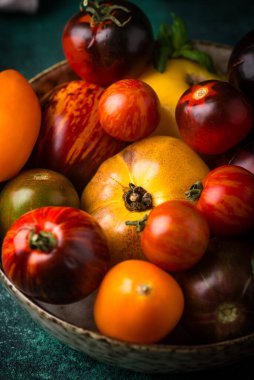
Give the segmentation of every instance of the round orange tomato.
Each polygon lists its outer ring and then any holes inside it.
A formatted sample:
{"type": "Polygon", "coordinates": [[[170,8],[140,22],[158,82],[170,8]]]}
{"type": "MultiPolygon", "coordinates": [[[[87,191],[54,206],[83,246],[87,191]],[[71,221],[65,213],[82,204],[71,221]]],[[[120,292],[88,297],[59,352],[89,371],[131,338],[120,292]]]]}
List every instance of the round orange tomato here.
{"type": "Polygon", "coordinates": [[[94,307],[94,315],[96,324],[100,332],[107,336],[129,342],[143,344],[149,344],[157,342],[170,333],[175,327],[182,316],[184,305],[184,298],[181,288],[173,277],[155,265],[146,261],[140,260],[127,260],[117,264],[108,271],[103,280],[99,288],[94,307]]]}
{"type": "Polygon", "coordinates": [[[0,72],[0,153],[0,182],[6,181],[17,174],[22,168],[28,159],[33,148],[39,132],[41,120],[41,110],[38,98],[32,87],[22,74],[15,70],[9,69],[0,72]]]}

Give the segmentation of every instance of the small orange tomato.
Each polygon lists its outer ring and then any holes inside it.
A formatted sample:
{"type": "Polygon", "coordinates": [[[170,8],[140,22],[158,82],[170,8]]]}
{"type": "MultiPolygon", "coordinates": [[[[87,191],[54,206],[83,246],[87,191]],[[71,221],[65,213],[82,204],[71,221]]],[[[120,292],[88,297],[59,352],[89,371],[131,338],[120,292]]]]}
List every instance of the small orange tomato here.
{"type": "Polygon", "coordinates": [[[9,69],[0,72],[0,153],[0,182],[6,181],[17,174],[22,168],[28,159],[33,148],[39,132],[41,120],[41,110],[38,98],[32,87],[23,75],[15,70],[9,69]]]}
{"type": "Polygon", "coordinates": [[[94,315],[96,324],[100,332],[107,336],[132,343],[145,344],[149,344],[157,342],[170,333],[175,327],[182,316],[184,305],[184,298],[181,288],[173,277],[155,265],[146,261],[140,260],[127,260],[119,263],[110,269],[104,278],[99,288],[94,307],[94,315]]]}

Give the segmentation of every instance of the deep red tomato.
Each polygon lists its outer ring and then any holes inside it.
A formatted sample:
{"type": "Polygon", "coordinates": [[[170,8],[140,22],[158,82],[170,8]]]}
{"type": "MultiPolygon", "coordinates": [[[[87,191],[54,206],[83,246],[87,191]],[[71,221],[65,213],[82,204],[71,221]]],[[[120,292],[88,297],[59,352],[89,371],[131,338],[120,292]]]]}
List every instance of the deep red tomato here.
{"type": "Polygon", "coordinates": [[[85,212],[71,207],[63,207],[52,206],[38,208],[23,215],[14,222],[5,236],[2,247],[2,260],[3,268],[7,276],[17,288],[29,296],[48,303],[65,304],[77,301],[88,295],[97,288],[108,269],[109,263],[109,253],[106,239],[103,231],[94,218],[85,212]]]}
{"type": "Polygon", "coordinates": [[[100,124],[107,133],[113,137],[125,141],[135,141],[148,136],[154,131],[158,124],[160,119],[160,103],[157,95],[153,88],[144,82],[137,79],[122,79],[109,86],[104,92],[100,98],[98,108],[100,124]]]}
{"type": "Polygon", "coordinates": [[[253,114],[251,105],[248,99],[242,93],[227,82],[216,80],[210,80],[201,82],[191,87],[183,93],[178,102],[176,108],[175,115],[181,136],[193,149],[200,153],[207,154],[221,154],[225,152],[236,145],[246,137],[252,129],[253,123],[253,114]]]}
{"type": "Polygon", "coordinates": [[[163,203],[153,208],[149,215],[144,229],[141,234],[141,245],[144,255],[152,262],[163,269],[169,271],[178,271],[185,270],[191,267],[199,261],[205,252],[208,245],[210,234],[208,225],[203,215],[198,210],[195,205],[183,200],[171,200],[163,203]]]}
{"type": "Polygon", "coordinates": [[[68,21],[64,29],[62,39],[62,43],[65,56],[70,66],[78,76],[90,82],[98,84],[102,86],[106,86],[122,78],[134,78],[139,76],[143,71],[145,67],[151,59],[154,40],[152,26],[149,20],[142,10],[136,5],[127,1],[122,1],[118,0],[112,1],[81,1],[81,10],[68,21]]]}
{"type": "Polygon", "coordinates": [[[247,233],[254,227],[254,175],[247,170],[239,166],[233,165],[224,165],[210,171],[203,181],[195,184],[186,194],[187,198],[192,199],[198,199],[197,204],[198,209],[204,214],[214,235],[223,236],[232,236],[247,233]]]}

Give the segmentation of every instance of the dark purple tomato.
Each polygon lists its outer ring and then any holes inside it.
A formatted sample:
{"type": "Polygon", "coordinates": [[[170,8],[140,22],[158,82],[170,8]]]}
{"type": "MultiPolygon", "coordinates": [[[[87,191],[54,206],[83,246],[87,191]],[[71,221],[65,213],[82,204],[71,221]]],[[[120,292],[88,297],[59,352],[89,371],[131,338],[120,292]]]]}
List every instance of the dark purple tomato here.
{"type": "Polygon", "coordinates": [[[229,164],[240,166],[248,170],[253,174],[254,174],[254,141],[252,141],[239,148],[231,157],[229,161],[229,164]]]}
{"type": "Polygon", "coordinates": [[[125,78],[135,78],[139,76],[151,59],[154,44],[154,40],[152,26],[148,18],[138,6],[128,1],[114,0],[116,1],[106,1],[82,2],[81,11],[69,19],[65,26],[62,37],[62,43],[65,56],[72,70],[81,78],[101,86],[107,86],[118,80],[125,78]]]}
{"type": "Polygon", "coordinates": [[[243,336],[254,331],[254,281],[251,262],[253,249],[253,242],[245,240],[221,238],[217,237],[211,240],[206,253],[196,266],[187,271],[177,273],[177,279],[183,291],[185,299],[185,308],[182,321],[183,325],[192,336],[195,342],[202,343],[207,343],[223,341],[243,336]]]}
{"type": "Polygon", "coordinates": [[[242,141],[251,131],[253,124],[253,112],[249,100],[242,93],[227,82],[216,80],[204,81],[192,86],[182,94],[177,104],[175,114],[180,133],[185,142],[198,152],[207,155],[215,155],[222,154],[242,141]]]}
{"type": "Polygon", "coordinates": [[[254,29],[243,36],[236,44],[233,49],[228,62],[228,78],[229,82],[237,88],[241,90],[249,99],[254,108],[254,29]]]}

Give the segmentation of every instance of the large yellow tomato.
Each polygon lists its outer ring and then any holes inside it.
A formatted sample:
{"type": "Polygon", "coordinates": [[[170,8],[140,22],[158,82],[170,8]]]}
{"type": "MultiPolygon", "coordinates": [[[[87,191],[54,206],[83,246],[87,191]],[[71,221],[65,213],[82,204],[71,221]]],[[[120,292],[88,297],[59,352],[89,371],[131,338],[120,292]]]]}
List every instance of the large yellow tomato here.
{"type": "Polygon", "coordinates": [[[6,181],[18,173],[22,168],[28,159],[33,148],[39,132],[41,120],[41,110],[38,98],[32,87],[23,75],[15,70],[9,69],[0,72],[0,160],[0,182],[6,181]]]}
{"type": "Polygon", "coordinates": [[[141,75],[139,79],[142,80],[148,84],[154,89],[158,96],[161,104],[161,120],[153,135],[169,135],[179,137],[178,128],[175,119],[175,108],[178,100],[185,90],[186,90],[193,84],[204,80],[215,79],[224,79],[222,76],[210,73],[207,69],[199,64],[187,59],[180,58],[178,59],[169,59],[165,71],[161,73],[151,66],[141,75]]]}
{"type": "Polygon", "coordinates": [[[199,156],[184,142],[180,139],[168,136],[153,136],[133,143],[116,155],[103,162],[94,176],[83,191],[81,199],[81,207],[96,218],[106,233],[112,257],[112,264],[126,259],[143,258],[140,242],[140,235],[134,226],[126,225],[126,221],[131,221],[141,220],[155,206],[171,199],[184,199],[186,190],[195,182],[204,178],[207,174],[209,169],[199,156]]]}

